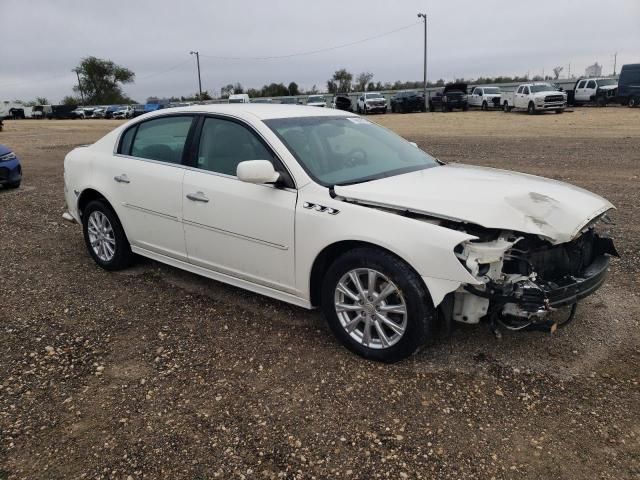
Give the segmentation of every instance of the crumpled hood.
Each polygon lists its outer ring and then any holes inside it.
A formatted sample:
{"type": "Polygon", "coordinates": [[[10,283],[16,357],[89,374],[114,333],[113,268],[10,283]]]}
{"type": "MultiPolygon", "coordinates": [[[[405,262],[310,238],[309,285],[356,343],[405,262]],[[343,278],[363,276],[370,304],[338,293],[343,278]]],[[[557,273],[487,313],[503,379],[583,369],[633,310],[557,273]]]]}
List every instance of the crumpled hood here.
{"type": "Polygon", "coordinates": [[[561,182],[531,175],[496,169],[455,164],[436,167],[359,184],[335,187],[335,194],[351,201],[412,211],[436,217],[472,223],[488,228],[510,230],[538,235],[555,244],[570,241],[591,221],[614,206],[604,198],[578,187],[561,182]]]}
{"type": "Polygon", "coordinates": [[[599,90],[604,91],[608,91],[613,90],[618,88],[618,85],[604,85],[606,86],[602,86],[598,87],[599,90]]]}

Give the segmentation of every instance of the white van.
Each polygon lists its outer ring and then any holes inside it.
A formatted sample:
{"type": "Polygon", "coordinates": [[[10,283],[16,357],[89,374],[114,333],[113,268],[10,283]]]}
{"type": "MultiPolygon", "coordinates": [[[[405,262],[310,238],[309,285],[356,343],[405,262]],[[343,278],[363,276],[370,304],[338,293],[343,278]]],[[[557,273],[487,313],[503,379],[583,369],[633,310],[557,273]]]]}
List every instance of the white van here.
{"type": "Polygon", "coordinates": [[[228,103],[250,103],[249,96],[249,95],[244,93],[242,94],[234,94],[230,95],[228,99],[228,103]]]}

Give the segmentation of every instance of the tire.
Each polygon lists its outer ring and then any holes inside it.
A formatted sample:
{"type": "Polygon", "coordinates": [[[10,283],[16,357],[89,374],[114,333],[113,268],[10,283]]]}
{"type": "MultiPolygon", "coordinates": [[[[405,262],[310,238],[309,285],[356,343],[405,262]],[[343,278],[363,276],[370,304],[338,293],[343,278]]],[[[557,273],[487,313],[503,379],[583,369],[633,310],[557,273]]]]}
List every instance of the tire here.
{"type": "Polygon", "coordinates": [[[368,114],[367,109],[366,103],[363,107],[363,115],[367,115],[368,114]]]}
{"type": "Polygon", "coordinates": [[[466,105],[462,107],[462,111],[466,111],[465,112],[469,110],[469,106],[467,105],[466,105]]]}
{"type": "Polygon", "coordinates": [[[446,113],[448,111],[447,106],[443,103],[441,106],[441,111],[442,113],[446,113]]]}
{"type": "Polygon", "coordinates": [[[429,111],[431,112],[435,112],[435,108],[433,104],[431,103],[429,103],[429,111]]]}
{"type": "Polygon", "coordinates": [[[508,113],[511,111],[511,107],[509,107],[508,102],[505,101],[503,105],[503,112],[508,113]]]}
{"type": "MultiPolygon", "coordinates": [[[[110,206],[105,200],[95,200],[88,203],[83,212],[82,218],[84,239],[89,253],[96,263],[105,270],[114,271],[123,269],[131,265],[134,257],[124,230],[116,214],[110,206]],[[111,231],[109,235],[104,236],[110,238],[106,243],[110,244],[113,251],[113,255],[108,255],[107,247],[101,251],[104,255],[102,259],[95,250],[91,243],[90,236],[90,228],[95,232],[95,224],[90,225],[90,220],[95,222],[98,218],[105,218],[109,223],[102,223],[98,226],[110,227],[111,231]],[[97,218],[92,217],[96,214],[97,218]]],[[[104,231],[101,232],[104,235],[104,231]]]]}
{"type": "Polygon", "coordinates": [[[5,188],[10,189],[16,189],[20,187],[21,183],[21,181],[16,181],[18,182],[13,182],[5,184],[5,188]]]}
{"type": "Polygon", "coordinates": [[[638,104],[639,103],[638,99],[634,97],[630,97],[627,104],[629,108],[635,108],[638,104]]]}
{"type": "Polygon", "coordinates": [[[385,114],[386,114],[388,110],[386,107],[384,108],[382,113],[385,114]]]}
{"type": "Polygon", "coordinates": [[[389,253],[371,247],[365,247],[352,250],[342,255],[330,266],[323,279],[322,294],[322,311],[331,329],[341,343],[353,352],[367,359],[389,363],[397,362],[413,354],[421,348],[431,336],[436,315],[431,299],[421,279],[415,271],[403,261],[389,253]],[[357,303],[352,295],[357,292],[350,273],[357,272],[363,287],[367,287],[362,293],[368,296],[368,274],[369,269],[376,273],[375,279],[374,298],[388,286],[394,291],[386,298],[388,302],[377,303],[379,309],[391,306],[402,306],[405,313],[376,311],[376,302],[357,303]],[[351,309],[340,312],[340,317],[336,309],[336,302],[350,305],[351,309]],[[349,332],[343,324],[357,318],[361,318],[349,332]],[[344,290],[337,290],[341,281],[352,296],[348,296],[344,290]],[[368,311],[363,320],[361,311],[353,311],[353,307],[358,310],[361,304],[363,311],[368,311]],[[386,318],[388,322],[381,322],[380,317],[386,318]],[[388,324],[392,321],[393,329],[389,328],[388,324]],[[367,331],[369,340],[365,341],[367,331]],[[389,343],[384,345],[383,338],[389,343]],[[381,328],[384,335],[379,334],[381,328]],[[367,319],[368,314],[373,320],[367,319]]]}
{"type": "Polygon", "coordinates": [[[561,114],[564,113],[564,109],[559,109],[555,110],[556,115],[557,114],[561,114]]]}
{"type": "Polygon", "coordinates": [[[391,112],[393,113],[397,113],[395,104],[392,104],[391,107],[391,112]]]}
{"type": "Polygon", "coordinates": [[[607,103],[607,101],[605,97],[601,96],[596,98],[596,105],[600,107],[605,107],[607,103]]]}
{"type": "Polygon", "coordinates": [[[361,110],[360,106],[358,105],[356,109],[357,110],[357,114],[361,114],[362,113],[361,110]]]}
{"type": "Polygon", "coordinates": [[[488,110],[488,103],[485,101],[484,100],[481,106],[481,110],[486,111],[488,110]]]}
{"type": "Polygon", "coordinates": [[[536,112],[535,105],[533,102],[529,102],[527,109],[527,113],[531,115],[535,114],[536,112]]]}

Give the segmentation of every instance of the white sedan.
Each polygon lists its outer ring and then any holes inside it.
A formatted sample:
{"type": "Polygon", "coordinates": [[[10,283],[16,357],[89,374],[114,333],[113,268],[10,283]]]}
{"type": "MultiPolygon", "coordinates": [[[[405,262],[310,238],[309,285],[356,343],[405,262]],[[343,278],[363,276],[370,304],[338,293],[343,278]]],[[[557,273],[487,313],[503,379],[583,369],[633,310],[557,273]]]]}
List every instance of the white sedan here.
{"type": "Polygon", "coordinates": [[[110,271],[128,267],[136,254],[309,309],[320,306],[334,334],[351,350],[370,359],[392,362],[410,355],[430,339],[437,324],[452,322],[500,324],[509,329],[556,328],[547,315],[560,306],[572,306],[603,283],[611,255],[617,254],[611,240],[596,233],[595,225],[613,206],[603,198],[582,189],[556,181],[501,170],[442,163],[385,128],[348,112],[299,106],[242,104],[181,107],[147,114],[122,125],[92,145],[76,148],[65,157],[64,185],[68,210],[64,218],[82,223],[87,250],[98,265],[110,271]]]}

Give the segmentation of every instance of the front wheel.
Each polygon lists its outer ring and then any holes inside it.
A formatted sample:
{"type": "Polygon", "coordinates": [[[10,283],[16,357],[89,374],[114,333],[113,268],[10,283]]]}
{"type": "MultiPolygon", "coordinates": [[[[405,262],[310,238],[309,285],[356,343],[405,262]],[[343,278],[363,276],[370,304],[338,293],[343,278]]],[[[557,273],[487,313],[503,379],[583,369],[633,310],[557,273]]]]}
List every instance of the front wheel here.
{"type": "Polygon", "coordinates": [[[531,115],[532,115],[536,113],[536,111],[535,106],[533,102],[531,102],[528,104],[527,113],[531,115]]]}
{"type": "Polygon", "coordinates": [[[503,110],[505,113],[509,113],[511,110],[511,106],[510,108],[507,102],[504,102],[503,106],[503,110]]]}
{"type": "Polygon", "coordinates": [[[488,110],[488,103],[485,101],[482,103],[481,110],[486,111],[488,110]]]}
{"type": "Polygon", "coordinates": [[[323,279],[322,296],[322,311],[333,333],[348,349],[368,359],[390,363],[406,358],[416,352],[430,336],[435,317],[435,309],[421,279],[413,269],[400,259],[386,252],[366,247],[352,250],[339,257],[331,266],[323,279]]]}
{"type": "Polygon", "coordinates": [[[18,182],[13,182],[5,184],[5,187],[9,189],[16,189],[20,187],[21,183],[21,181],[16,181],[18,182]]]}
{"type": "Polygon", "coordinates": [[[633,97],[631,97],[628,101],[628,107],[633,108],[637,106],[639,102],[637,98],[633,97]]]}
{"type": "Polygon", "coordinates": [[[554,111],[556,112],[554,113],[559,114],[561,114],[565,111],[562,109],[558,109],[554,111]]]}
{"type": "Polygon", "coordinates": [[[107,202],[103,200],[95,200],[88,203],[83,212],[82,220],[85,243],[90,255],[99,266],[107,270],[119,270],[127,267],[132,263],[133,254],[123,228],[116,214],[107,202]]]}

